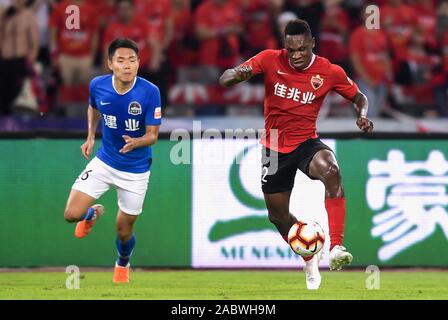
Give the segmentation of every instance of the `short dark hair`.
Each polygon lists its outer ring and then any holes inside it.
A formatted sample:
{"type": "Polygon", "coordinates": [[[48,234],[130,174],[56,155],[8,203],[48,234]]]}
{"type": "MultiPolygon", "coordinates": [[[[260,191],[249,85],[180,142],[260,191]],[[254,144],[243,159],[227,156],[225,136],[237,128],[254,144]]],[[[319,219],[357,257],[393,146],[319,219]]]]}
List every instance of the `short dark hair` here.
{"type": "Polygon", "coordinates": [[[113,56],[114,55],[116,50],[120,48],[127,48],[132,49],[138,56],[139,51],[137,43],[130,39],[126,38],[117,38],[111,42],[108,48],[108,56],[111,61],[113,56]]]}
{"type": "Polygon", "coordinates": [[[300,35],[304,34],[307,36],[312,37],[312,33],[309,24],[304,20],[300,19],[296,19],[288,22],[285,28],[284,32],[285,36],[288,35],[300,35]]]}

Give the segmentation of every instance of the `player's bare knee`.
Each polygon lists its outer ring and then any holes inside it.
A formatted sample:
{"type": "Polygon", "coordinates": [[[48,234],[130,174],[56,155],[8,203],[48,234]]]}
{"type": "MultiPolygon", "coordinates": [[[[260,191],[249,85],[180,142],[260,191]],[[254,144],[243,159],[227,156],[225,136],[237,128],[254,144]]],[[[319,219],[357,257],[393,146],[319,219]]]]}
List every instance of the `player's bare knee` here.
{"type": "Polygon", "coordinates": [[[331,162],[327,165],[326,170],[324,176],[325,180],[330,181],[340,181],[341,179],[340,171],[339,167],[336,163],[332,162],[331,162]]]}
{"type": "Polygon", "coordinates": [[[328,166],[326,172],[324,176],[323,182],[325,186],[326,192],[326,197],[333,198],[340,197],[344,196],[344,191],[343,191],[341,175],[340,170],[337,164],[333,162],[331,162],[328,166]]]}
{"type": "Polygon", "coordinates": [[[129,241],[132,237],[132,231],[130,232],[117,232],[117,236],[119,240],[123,243],[125,243],[129,241]]]}
{"type": "Polygon", "coordinates": [[[117,224],[116,228],[117,236],[122,242],[127,242],[132,236],[132,231],[133,233],[132,227],[128,226],[129,225],[117,224]]]}
{"type": "Polygon", "coordinates": [[[66,208],[64,212],[64,220],[65,218],[66,222],[71,223],[79,221],[79,216],[76,212],[76,211],[70,208],[66,208]]]}

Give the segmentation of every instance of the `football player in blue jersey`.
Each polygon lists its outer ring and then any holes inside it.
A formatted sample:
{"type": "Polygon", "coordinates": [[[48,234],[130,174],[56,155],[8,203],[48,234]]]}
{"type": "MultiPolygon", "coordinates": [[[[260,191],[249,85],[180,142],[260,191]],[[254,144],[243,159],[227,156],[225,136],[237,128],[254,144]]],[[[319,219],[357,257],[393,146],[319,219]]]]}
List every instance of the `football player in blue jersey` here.
{"type": "Polygon", "coordinates": [[[156,143],[161,122],[161,104],[159,89],[149,81],[137,76],[139,61],[137,43],[125,38],[117,38],[108,47],[108,65],[113,74],[96,77],[90,82],[90,94],[88,112],[88,132],[86,141],[81,146],[82,155],[89,160],[95,143],[95,134],[99,121],[102,120],[102,144],[96,154],[73,184],[64,213],[65,221],[76,222],[75,237],[82,238],[88,235],[96,221],[104,212],[104,206],[94,203],[111,187],[116,188],[118,197],[118,211],[116,225],[117,234],[116,245],[118,253],[113,278],[113,282],[129,282],[130,259],[136,240],[132,227],[142,210],[149,179],[152,159],[151,145],[156,143]]]}

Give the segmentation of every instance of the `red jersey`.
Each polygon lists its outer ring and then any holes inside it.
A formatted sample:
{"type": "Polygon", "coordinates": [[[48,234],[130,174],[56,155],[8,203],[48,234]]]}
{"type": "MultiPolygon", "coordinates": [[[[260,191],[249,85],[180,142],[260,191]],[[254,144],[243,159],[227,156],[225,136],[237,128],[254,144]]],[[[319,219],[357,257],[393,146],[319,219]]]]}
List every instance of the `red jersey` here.
{"type": "Polygon", "coordinates": [[[376,29],[369,30],[363,26],[360,26],[351,33],[349,43],[349,49],[352,54],[357,53],[361,63],[369,77],[377,84],[383,83],[387,78],[387,69],[386,60],[389,54],[389,47],[386,35],[380,30],[374,30],[376,29]]]}
{"type": "Polygon", "coordinates": [[[327,59],[314,55],[312,62],[305,70],[299,71],[290,66],[286,50],[264,50],[241,65],[251,65],[254,74],[264,73],[265,93],[264,106],[265,128],[266,133],[261,141],[266,147],[282,153],[290,153],[306,140],[317,137],[316,124],[319,111],[325,97],[332,89],[347,99],[352,100],[358,91],[357,85],[349,78],[341,67],[330,63],[327,59]],[[278,130],[278,145],[270,144],[271,132],[274,128],[278,130]]]}
{"type": "Polygon", "coordinates": [[[86,56],[92,53],[92,39],[94,35],[99,29],[99,24],[97,16],[98,15],[95,6],[85,3],[78,5],[80,13],[79,15],[80,21],[80,29],[67,29],[66,24],[67,17],[66,8],[72,3],[69,1],[63,1],[55,6],[49,18],[49,25],[57,30],[57,43],[59,52],[62,53],[77,56],[86,56]]]}
{"type": "Polygon", "coordinates": [[[252,51],[247,57],[251,56],[262,49],[277,48],[276,40],[273,33],[272,24],[274,20],[270,3],[271,0],[233,0],[232,2],[241,10],[242,22],[244,23],[245,33],[245,41],[248,47],[249,52],[253,49],[258,49],[252,51]]]}
{"type": "Polygon", "coordinates": [[[328,58],[332,61],[345,61],[348,57],[348,51],[346,47],[344,38],[347,36],[347,32],[349,29],[350,21],[346,12],[341,7],[334,7],[332,8],[328,8],[322,18],[322,25],[319,38],[320,43],[319,48],[319,54],[328,58]],[[331,25],[332,22],[339,24],[339,30],[331,25]]]}
{"type": "Polygon", "coordinates": [[[116,5],[114,0],[90,0],[89,2],[96,7],[96,13],[98,17],[101,29],[102,28],[104,28],[107,24],[111,22],[114,17],[116,17],[117,11],[116,5]]]}
{"type": "Polygon", "coordinates": [[[174,26],[174,35],[167,51],[168,60],[173,68],[174,69],[180,66],[191,65],[195,64],[197,55],[196,51],[186,45],[186,40],[193,37],[193,15],[189,6],[182,7],[180,6],[173,6],[172,14],[174,26]]]}
{"type": "MultiPolygon", "coordinates": [[[[237,35],[233,34],[230,34],[222,38],[216,37],[201,41],[198,54],[201,65],[216,66],[223,68],[227,68],[236,64],[239,56],[239,40],[237,35]]],[[[197,8],[195,14],[195,22],[196,26],[203,26],[208,29],[218,31],[232,25],[238,24],[241,25],[241,18],[239,9],[230,1],[220,5],[210,0],[208,0],[201,3],[197,8]]]]}
{"type": "Polygon", "coordinates": [[[171,1],[167,0],[155,0],[145,1],[139,0],[141,1],[137,1],[137,8],[139,8],[138,3],[142,6],[142,11],[141,11],[146,18],[148,22],[151,29],[159,40],[162,40],[165,32],[165,25],[166,21],[170,19],[172,10],[171,5],[171,1]]]}
{"type": "Polygon", "coordinates": [[[425,38],[425,42],[429,45],[433,47],[437,47],[437,41],[436,36],[437,32],[437,16],[436,11],[431,2],[427,4],[414,4],[413,7],[416,13],[418,13],[417,18],[419,26],[424,30],[425,38]]]}
{"type": "Polygon", "coordinates": [[[406,48],[410,39],[411,39],[414,27],[418,24],[418,20],[417,15],[414,9],[408,5],[402,4],[398,6],[393,6],[386,4],[380,8],[380,13],[382,29],[385,31],[392,45],[394,52],[398,53],[406,48]]]}
{"type": "Polygon", "coordinates": [[[151,54],[147,44],[147,40],[149,36],[149,28],[145,20],[139,18],[131,20],[128,24],[124,24],[119,21],[111,22],[107,27],[104,32],[103,43],[103,48],[107,48],[111,42],[115,39],[119,37],[123,37],[130,38],[138,44],[139,50],[140,67],[144,68],[150,60],[151,54]]]}

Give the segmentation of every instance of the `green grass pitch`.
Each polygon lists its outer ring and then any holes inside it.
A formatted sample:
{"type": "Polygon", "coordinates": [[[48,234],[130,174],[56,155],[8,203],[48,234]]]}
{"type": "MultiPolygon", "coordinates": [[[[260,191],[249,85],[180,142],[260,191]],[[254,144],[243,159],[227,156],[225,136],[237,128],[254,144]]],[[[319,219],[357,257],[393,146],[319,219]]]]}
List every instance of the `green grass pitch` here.
{"type": "Polygon", "coordinates": [[[366,280],[369,275],[362,271],[322,272],[323,279],[320,290],[314,291],[306,290],[304,273],[296,271],[264,271],[254,270],[234,271],[174,270],[162,271],[142,270],[138,269],[131,272],[131,282],[127,284],[112,284],[112,268],[109,272],[97,271],[82,272],[81,267],[80,290],[70,290],[66,288],[66,280],[68,276],[63,270],[59,272],[41,272],[37,271],[17,272],[0,272],[0,299],[134,299],[179,300],[285,300],[332,299],[359,300],[440,299],[448,299],[448,272],[435,270],[380,271],[380,290],[366,290],[366,280]]]}

